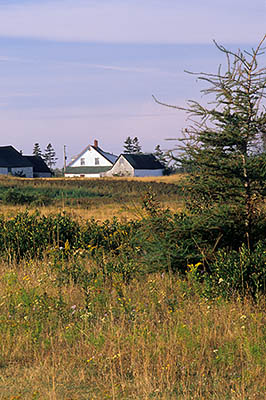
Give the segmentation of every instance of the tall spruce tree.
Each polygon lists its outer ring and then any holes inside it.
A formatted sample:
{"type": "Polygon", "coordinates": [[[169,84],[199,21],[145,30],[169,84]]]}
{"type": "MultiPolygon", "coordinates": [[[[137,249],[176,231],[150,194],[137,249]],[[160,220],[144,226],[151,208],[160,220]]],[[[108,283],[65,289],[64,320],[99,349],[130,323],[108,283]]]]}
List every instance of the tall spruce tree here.
{"type": "Polygon", "coordinates": [[[128,136],[124,142],[124,153],[132,153],[134,148],[132,141],[132,138],[128,136]]]}
{"type": "Polygon", "coordinates": [[[139,139],[136,137],[134,137],[132,141],[133,147],[133,153],[135,153],[140,154],[141,152],[141,146],[139,142],[139,139]]]}
{"type": "Polygon", "coordinates": [[[128,136],[124,143],[124,153],[128,153],[126,154],[133,153],[140,154],[141,152],[141,147],[139,143],[139,139],[136,137],[132,138],[128,136]]]}
{"type": "Polygon", "coordinates": [[[156,159],[165,167],[166,167],[167,163],[167,156],[165,152],[161,149],[160,145],[157,145],[155,148],[155,149],[154,153],[153,153],[156,159]]]}
{"type": "Polygon", "coordinates": [[[262,143],[264,152],[266,152],[266,133],[262,134],[262,143]]]}
{"type": "Polygon", "coordinates": [[[42,157],[42,153],[39,143],[35,143],[33,148],[33,152],[32,154],[36,156],[42,157]]]}
{"type": "Polygon", "coordinates": [[[258,65],[258,61],[263,52],[262,46],[266,38],[266,34],[257,47],[249,52],[244,51],[233,52],[215,43],[218,49],[226,55],[227,65],[224,72],[220,66],[216,74],[201,73],[196,75],[209,86],[202,92],[206,95],[212,95],[212,101],[206,106],[194,101],[189,101],[187,108],[180,107],[163,103],[154,98],[159,104],[187,111],[192,121],[192,125],[185,130],[185,135],[180,146],[177,146],[180,156],[175,158],[185,169],[191,171],[188,178],[187,193],[188,204],[191,211],[198,213],[209,211],[222,215],[227,219],[237,217],[239,221],[243,221],[243,230],[249,247],[252,243],[252,234],[260,209],[259,205],[266,194],[266,155],[263,149],[263,139],[266,133],[265,91],[266,87],[266,67],[258,65]]]}
{"type": "Polygon", "coordinates": [[[56,164],[57,159],[55,151],[51,143],[49,143],[46,148],[44,152],[43,158],[48,166],[49,168],[53,168],[56,164]]]}

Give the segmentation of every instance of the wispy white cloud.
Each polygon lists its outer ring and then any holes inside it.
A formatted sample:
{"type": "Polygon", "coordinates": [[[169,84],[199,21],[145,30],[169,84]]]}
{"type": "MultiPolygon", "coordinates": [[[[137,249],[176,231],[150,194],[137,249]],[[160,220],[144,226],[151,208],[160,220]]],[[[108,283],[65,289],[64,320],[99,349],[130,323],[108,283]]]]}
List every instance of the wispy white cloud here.
{"type": "MultiPolygon", "coordinates": [[[[54,64],[60,67],[61,66],[71,66],[80,67],[88,69],[93,69],[97,70],[110,71],[126,73],[147,74],[161,75],[165,75],[174,77],[181,76],[181,73],[176,72],[172,72],[158,68],[151,68],[139,66],[110,65],[104,64],[97,64],[82,62],[62,62],[58,63],[58,62],[54,64]]],[[[183,72],[182,75],[183,77],[183,72]]]]}
{"type": "Polygon", "coordinates": [[[3,62],[20,62],[23,60],[14,57],[4,56],[0,56],[0,63],[3,62]]]}
{"type": "Polygon", "coordinates": [[[109,1],[75,0],[48,0],[44,2],[39,1],[12,3],[8,5],[0,5],[0,35],[14,37],[32,37],[53,40],[74,41],[159,43],[208,43],[214,38],[220,41],[230,43],[256,43],[265,31],[265,23],[266,9],[264,0],[253,0],[252,4],[249,0],[225,0],[221,2],[216,2],[212,0],[198,1],[193,0],[189,1],[183,0],[176,1],[168,0],[148,0],[144,2],[139,0],[132,1],[118,0],[109,1]]]}
{"type": "Polygon", "coordinates": [[[2,55],[2,57],[0,54],[0,63],[32,63],[30,64],[35,63],[35,65],[37,61],[33,59],[18,57],[14,57],[2,55]]]}
{"type": "Polygon", "coordinates": [[[86,68],[90,68],[102,70],[116,71],[121,72],[125,72],[144,73],[157,73],[161,72],[160,70],[153,68],[130,67],[125,66],[113,65],[93,64],[85,63],[71,63],[72,65],[86,67],[86,68]]]}
{"type": "Polygon", "coordinates": [[[39,95],[40,94],[36,92],[36,93],[18,92],[2,93],[4,92],[0,93],[0,99],[18,98],[31,98],[39,95]]]}
{"type": "MultiPolygon", "coordinates": [[[[77,67],[89,69],[127,73],[146,74],[159,74],[176,77],[181,74],[171,72],[157,68],[151,68],[139,66],[99,64],[90,63],[84,62],[66,61],[62,61],[46,60],[46,65],[54,68],[77,67]]],[[[20,58],[5,56],[0,56],[0,62],[11,63],[20,63],[35,64],[42,63],[41,60],[25,58],[20,58]]]]}

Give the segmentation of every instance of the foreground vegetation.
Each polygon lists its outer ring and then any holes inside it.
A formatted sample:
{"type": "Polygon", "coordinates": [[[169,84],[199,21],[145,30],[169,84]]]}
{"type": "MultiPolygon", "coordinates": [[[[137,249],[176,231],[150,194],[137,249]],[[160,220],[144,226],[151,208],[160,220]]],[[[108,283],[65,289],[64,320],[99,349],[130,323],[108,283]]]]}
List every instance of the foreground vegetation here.
{"type": "Polygon", "coordinates": [[[209,214],[193,215],[164,208],[158,200],[177,198],[181,204],[183,183],[154,183],[129,180],[86,180],[68,181],[60,180],[57,187],[55,181],[3,179],[0,194],[3,213],[0,217],[0,252],[1,260],[0,287],[0,400],[64,399],[264,399],[266,390],[266,353],[265,306],[266,248],[265,239],[266,223],[263,212],[257,215],[256,229],[252,233],[254,244],[252,250],[244,244],[245,226],[237,212],[229,221],[221,215],[209,214]],[[111,218],[103,220],[78,218],[71,213],[55,210],[62,200],[55,197],[56,190],[61,190],[62,197],[74,206],[76,191],[83,195],[79,208],[107,201],[114,209],[120,195],[125,204],[136,200],[137,218],[111,218]],[[54,213],[49,212],[51,204],[38,206],[29,204],[10,204],[8,198],[11,193],[40,197],[43,189],[50,193],[54,213]],[[89,193],[94,193],[93,197],[85,197],[89,193]]]}
{"type": "MultiPolygon", "coordinates": [[[[50,261],[44,260],[1,265],[1,326],[0,331],[1,365],[0,399],[196,399],[264,399],[266,390],[266,357],[265,298],[259,298],[256,303],[250,298],[233,297],[228,301],[221,297],[212,300],[203,296],[188,273],[187,279],[174,275],[156,273],[125,283],[120,273],[113,273],[112,278],[107,279],[101,274],[90,280],[85,292],[73,279],[63,282],[55,272],[50,261]]],[[[94,264],[83,258],[80,262],[88,272],[94,271],[94,264]]],[[[76,268],[77,260],[70,260],[63,266],[70,270],[76,268]]]]}

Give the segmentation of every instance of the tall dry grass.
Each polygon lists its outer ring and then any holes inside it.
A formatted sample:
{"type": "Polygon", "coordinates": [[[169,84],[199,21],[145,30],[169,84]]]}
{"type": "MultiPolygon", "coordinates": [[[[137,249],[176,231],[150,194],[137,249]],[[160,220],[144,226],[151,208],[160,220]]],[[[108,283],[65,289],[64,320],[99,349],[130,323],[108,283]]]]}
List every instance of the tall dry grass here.
{"type": "Polygon", "coordinates": [[[57,189],[62,191],[62,199],[53,200],[45,206],[33,204],[21,205],[6,204],[0,197],[0,214],[7,216],[13,216],[20,212],[26,212],[33,213],[37,208],[41,215],[47,215],[64,211],[74,217],[90,219],[88,218],[94,218],[101,221],[115,217],[121,220],[124,219],[139,218],[142,212],[142,199],[145,194],[150,188],[149,182],[153,183],[152,190],[158,189],[157,197],[163,207],[171,209],[173,211],[180,211],[183,207],[183,200],[181,196],[176,193],[175,184],[179,185],[183,175],[174,175],[167,177],[123,178],[116,177],[112,178],[63,178],[29,179],[0,176],[0,187],[3,193],[9,189],[14,188],[22,192],[30,188],[33,195],[35,190],[43,189],[47,191],[57,189]],[[73,190],[74,195],[81,187],[84,192],[88,192],[87,197],[77,198],[67,198],[67,190],[73,190]],[[157,188],[156,183],[163,183],[164,185],[157,188]]]}
{"type": "MultiPolygon", "coordinates": [[[[15,265],[1,264],[0,295],[1,324],[0,329],[0,366],[1,370],[0,389],[0,399],[51,399],[55,400],[70,399],[196,399],[264,399],[266,391],[266,327],[265,298],[254,304],[249,298],[226,301],[220,298],[213,301],[205,299],[194,290],[193,283],[168,274],[155,274],[124,284],[117,273],[111,280],[105,281],[99,276],[91,281],[86,292],[73,282],[59,285],[50,260],[41,261],[31,261],[15,265]]],[[[90,260],[83,260],[85,267],[90,270],[90,260]]]]}
{"type": "MultiPolygon", "coordinates": [[[[121,220],[138,219],[143,215],[142,200],[138,200],[140,201],[134,200],[121,203],[109,202],[106,203],[102,202],[98,203],[97,200],[91,201],[89,206],[85,207],[81,205],[67,205],[62,202],[60,202],[55,205],[42,206],[20,205],[0,204],[0,213],[6,217],[8,216],[13,217],[19,213],[27,211],[31,214],[37,210],[42,215],[56,214],[61,212],[65,212],[75,218],[89,219],[93,218],[99,221],[103,221],[107,219],[112,219],[115,217],[121,220]]],[[[183,202],[178,199],[162,200],[160,202],[162,208],[169,208],[172,212],[177,212],[183,210],[183,202]]]]}

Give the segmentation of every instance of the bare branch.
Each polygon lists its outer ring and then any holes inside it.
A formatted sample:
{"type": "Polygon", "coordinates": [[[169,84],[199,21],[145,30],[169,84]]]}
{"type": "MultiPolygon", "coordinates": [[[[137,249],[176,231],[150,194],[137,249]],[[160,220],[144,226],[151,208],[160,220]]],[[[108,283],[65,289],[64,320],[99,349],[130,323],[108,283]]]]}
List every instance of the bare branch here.
{"type": "Polygon", "coordinates": [[[156,103],[169,108],[172,108],[184,111],[188,111],[188,109],[174,105],[169,104],[161,102],[162,101],[157,100],[157,99],[153,94],[152,97],[156,103]]]}

